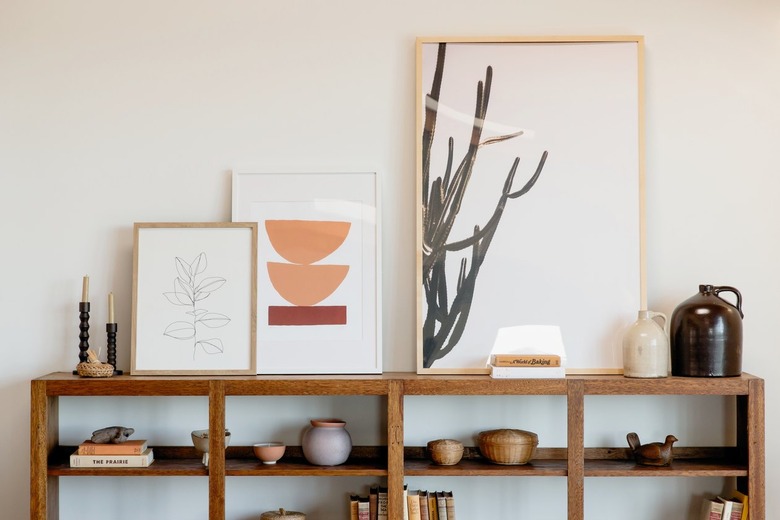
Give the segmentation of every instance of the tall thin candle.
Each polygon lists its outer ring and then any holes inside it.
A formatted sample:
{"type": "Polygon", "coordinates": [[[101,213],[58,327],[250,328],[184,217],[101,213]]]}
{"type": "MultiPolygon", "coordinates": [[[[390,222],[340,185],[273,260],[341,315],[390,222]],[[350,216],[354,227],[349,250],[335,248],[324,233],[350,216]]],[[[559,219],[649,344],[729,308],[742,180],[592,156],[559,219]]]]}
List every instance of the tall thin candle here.
{"type": "Polygon", "coordinates": [[[82,300],[82,302],[88,302],[89,300],[89,277],[90,276],[86,275],[83,277],[82,300]]]}
{"type": "Polygon", "coordinates": [[[108,296],[108,323],[115,323],[114,308],[114,297],[113,292],[110,292],[108,296]]]}

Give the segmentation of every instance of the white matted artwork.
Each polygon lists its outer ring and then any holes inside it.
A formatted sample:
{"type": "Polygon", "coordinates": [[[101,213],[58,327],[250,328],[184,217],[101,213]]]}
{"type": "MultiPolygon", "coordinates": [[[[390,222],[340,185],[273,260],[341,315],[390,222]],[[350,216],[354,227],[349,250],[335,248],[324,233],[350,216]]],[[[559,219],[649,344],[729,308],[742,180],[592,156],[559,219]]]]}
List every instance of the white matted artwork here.
{"type": "Polygon", "coordinates": [[[382,373],[381,329],[380,324],[378,185],[376,173],[264,173],[236,171],[233,175],[233,220],[258,222],[257,283],[257,374],[382,373]]]}
{"type": "Polygon", "coordinates": [[[637,310],[645,308],[644,272],[642,70],[643,40],[641,36],[610,37],[464,38],[417,38],[417,201],[418,373],[486,373],[486,360],[500,329],[526,325],[560,326],[567,355],[567,373],[619,373],[622,369],[621,341],[624,328],[635,320],[637,310]]]}
{"type": "Polygon", "coordinates": [[[136,223],[134,227],[134,261],[131,354],[131,373],[135,375],[178,374],[231,375],[255,373],[255,312],[257,223],[136,223]]]}

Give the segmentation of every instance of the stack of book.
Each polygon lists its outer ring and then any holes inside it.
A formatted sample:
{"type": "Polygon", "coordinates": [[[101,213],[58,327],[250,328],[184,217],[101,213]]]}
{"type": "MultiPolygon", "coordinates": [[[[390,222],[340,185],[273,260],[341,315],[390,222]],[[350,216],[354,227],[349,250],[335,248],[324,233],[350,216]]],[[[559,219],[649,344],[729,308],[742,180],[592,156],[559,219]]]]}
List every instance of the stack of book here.
{"type": "Polygon", "coordinates": [[[429,492],[425,490],[408,490],[406,494],[407,509],[405,518],[409,520],[455,520],[455,505],[453,493],[450,491],[439,491],[429,492]]]}
{"type": "Polygon", "coordinates": [[[709,498],[704,499],[700,513],[699,520],[748,520],[748,497],[740,492],[734,492],[731,499],[720,496],[711,499],[709,498]]]}
{"type": "Polygon", "coordinates": [[[498,378],[565,378],[566,355],[560,328],[556,326],[534,325],[522,325],[524,326],[504,327],[499,329],[486,364],[489,369],[491,377],[498,378]]]}
{"type": "Polygon", "coordinates": [[[389,520],[387,507],[388,493],[387,488],[381,486],[375,485],[370,487],[368,496],[354,494],[350,495],[350,520],[389,520]]]}
{"type": "Polygon", "coordinates": [[[154,461],[153,450],[148,445],[147,440],[130,440],[116,444],[111,443],[99,444],[87,440],[80,444],[77,450],[70,457],[70,467],[127,467],[132,468],[147,467],[154,461]]]}
{"type": "Polygon", "coordinates": [[[498,378],[565,378],[565,364],[560,355],[550,354],[491,354],[489,366],[491,377],[498,378]]]}
{"type": "MultiPolygon", "coordinates": [[[[422,490],[410,490],[404,485],[404,503],[403,518],[397,520],[455,520],[455,507],[453,492],[430,492],[422,490]]],[[[350,494],[350,520],[389,520],[388,515],[387,502],[388,496],[386,487],[378,486],[371,486],[368,495],[350,494]]]]}

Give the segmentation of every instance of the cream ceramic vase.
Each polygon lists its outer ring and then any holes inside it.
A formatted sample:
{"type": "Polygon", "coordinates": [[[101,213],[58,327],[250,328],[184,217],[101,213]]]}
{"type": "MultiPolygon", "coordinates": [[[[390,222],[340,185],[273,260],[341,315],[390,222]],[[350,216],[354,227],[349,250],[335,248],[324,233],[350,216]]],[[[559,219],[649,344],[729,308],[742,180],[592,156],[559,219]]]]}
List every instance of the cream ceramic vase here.
{"type": "Polygon", "coordinates": [[[305,432],[302,442],[302,448],[304,456],[308,462],[315,465],[330,466],[342,464],[348,459],[352,448],[351,437],[345,428],[346,422],[336,419],[314,419],[310,421],[311,427],[305,432]]]}
{"type": "Polygon", "coordinates": [[[669,377],[669,340],[666,331],[667,319],[664,313],[645,310],[639,310],[638,319],[626,331],[623,338],[623,354],[624,376],[635,378],[658,378],[669,377]],[[663,325],[658,324],[659,318],[663,325]]]}

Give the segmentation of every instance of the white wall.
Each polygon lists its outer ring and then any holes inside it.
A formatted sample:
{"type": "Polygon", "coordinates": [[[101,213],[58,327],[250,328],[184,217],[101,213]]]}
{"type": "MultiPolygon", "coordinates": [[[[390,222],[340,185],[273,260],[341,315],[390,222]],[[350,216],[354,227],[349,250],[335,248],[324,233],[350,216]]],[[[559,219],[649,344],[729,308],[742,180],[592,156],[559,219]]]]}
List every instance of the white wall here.
{"type": "MultiPolygon", "coordinates": [[[[780,368],[775,327],[780,305],[776,266],[780,260],[777,149],[780,132],[780,4],[766,0],[673,0],[431,1],[214,1],[4,1],[0,5],[0,236],[3,278],[0,300],[0,329],[6,360],[0,367],[2,426],[0,497],[4,519],[28,516],[29,380],[47,372],[72,369],[77,355],[77,306],[82,275],[90,273],[94,324],[105,323],[106,311],[98,296],[116,292],[120,368],[129,368],[132,222],[230,220],[230,168],[250,163],[269,171],[379,171],[383,176],[384,313],[385,370],[414,370],[414,37],[424,35],[644,34],[646,41],[647,258],[649,303],[653,309],[670,313],[676,304],[695,293],[699,283],[737,286],[745,296],[745,370],[767,379],[767,490],[780,488],[780,449],[772,441],[780,432],[775,372],[780,368]]],[[[642,479],[614,484],[597,479],[588,483],[588,511],[595,514],[598,498],[622,485],[615,510],[602,518],[621,518],[621,505],[653,503],[659,494],[669,500],[662,511],[649,504],[635,518],[658,519],[689,512],[692,494],[721,491],[721,480],[642,479]]],[[[84,491],[96,489],[121,503],[125,486],[141,487],[152,502],[187,519],[181,507],[195,491],[203,499],[206,481],[154,479],[156,485],[113,479],[63,480],[63,518],[81,506],[84,491]]],[[[670,414],[660,425],[642,420],[592,434],[600,440],[621,445],[625,429],[639,424],[658,437],[677,426],[685,430],[692,413],[705,426],[709,407],[720,418],[720,403],[630,401],[623,408],[670,414]]],[[[231,516],[244,519],[281,504],[251,501],[255,479],[228,488],[231,516]]],[[[565,485],[530,479],[527,491],[558,504],[563,498],[565,485]]],[[[452,481],[412,483],[413,487],[459,488],[461,499],[468,500],[467,486],[452,481]]],[[[611,421],[610,407],[596,400],[592,409],[595,423],[611,421]]],[[[320,518],[332,518],[320,499],[305,505],[320,518]]],[[[406,434],[419,442],[439,433],[432,428],[406,434]]],[[[144,512],[146,500],[133,502],[134,518],[160,515],[144,512]]],[[[766,510],[780,511],[780,499],[770,491],[766,510]]],[[[137,418],[140,426],[156,425],[160,413],[137,418]]],[[[473,489],[514,486],[487,479],[473,489]]],[[[503,519],[512,516],[505,503],[494,512],[503,519]]],[[[359,481],[339,483],[341,489],[369,483],[359,481]]],[[[548,518],[563,518],[555,505],[548,518]]]]}

